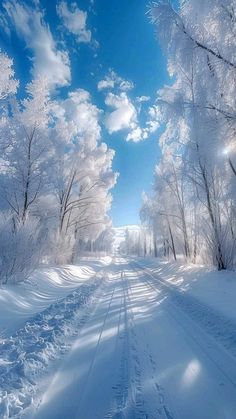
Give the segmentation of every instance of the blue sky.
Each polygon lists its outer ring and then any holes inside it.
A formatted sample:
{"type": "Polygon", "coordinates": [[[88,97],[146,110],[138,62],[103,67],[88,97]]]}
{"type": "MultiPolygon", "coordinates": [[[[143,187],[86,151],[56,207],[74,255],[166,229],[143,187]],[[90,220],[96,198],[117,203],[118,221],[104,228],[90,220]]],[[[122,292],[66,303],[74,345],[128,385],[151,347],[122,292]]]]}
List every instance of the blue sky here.
{"type": "Polygon", "coordinates": [[[64,98],[68,92],[81,87],[90,93],[92,102],[101,110],[102,140],[116,151],[113,168],[121,174],[113,193],[113,203],[111,215],[115,226],[138,223],[142,192],[151,190],[154,169],[159,157],[158,137],[161,131],[157,129],[157,118],[155,112],[156,91],[169,81],[166,69],[166,63],[156,39],[154,26],[150,24],[147,14],[147,0],[97,0],[57,1],[35,0],[29,1],[2,1],[0,18],[1,30],[0,48],[13,58],[16,77],[22,82],[19,94],[23,94],[25,85],[37,71],[43,71],[52,76],[53,96],[64,98]]]}

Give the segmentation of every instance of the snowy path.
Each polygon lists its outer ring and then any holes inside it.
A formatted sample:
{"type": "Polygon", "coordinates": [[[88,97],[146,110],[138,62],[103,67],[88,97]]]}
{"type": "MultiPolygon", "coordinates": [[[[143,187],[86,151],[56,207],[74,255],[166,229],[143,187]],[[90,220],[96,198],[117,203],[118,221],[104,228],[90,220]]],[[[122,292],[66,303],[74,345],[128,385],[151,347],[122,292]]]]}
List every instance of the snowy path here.
{"type": "MultiPolygon", "coordinates": [[[[51,373],[38,409],[29,417],[39,419],[104,419],[108,418],[147,419],[236,419],[236,360],[209,331],[196,315],[187,309],[182,295],[182,302],[160,281],[151,277],[146,270],[141,268],[134,262],[129,262],[123,259],[116,259],[109,269],[109,274],[93,303],[87,320],[79,331],[72,347],[57,370],[51,373]]],[[[207,313],[209,322],[211,314],[207,313]]]]}

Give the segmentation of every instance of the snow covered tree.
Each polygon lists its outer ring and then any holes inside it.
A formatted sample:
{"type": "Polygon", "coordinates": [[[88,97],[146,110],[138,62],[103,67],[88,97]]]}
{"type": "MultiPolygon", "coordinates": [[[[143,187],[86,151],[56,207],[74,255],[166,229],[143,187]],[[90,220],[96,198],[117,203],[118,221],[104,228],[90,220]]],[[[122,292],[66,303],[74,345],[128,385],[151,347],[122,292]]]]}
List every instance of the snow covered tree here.
{"type": "Polygon", "coordinates": [[[40,194],[45,186],[45,166],[49,164],[49,157],[50,153],[47,141],[47,128],[49,117],[48,95],[49,95],[46,82],[42,79],[38,79],[29,84],[26,89],[29,97],[21,102],[16,108],[10,120],[11,134],[11,142],[3,155],[4,163],[2,170],[1,191],[2,196],[6,201],[8,206],[12,211],[16,222],[24,224],[30,211],[32,212],[36,205],[40,194]]]}
{"type": "MultiPolygon", "coordinates": [[[[171,191],[171,196],[167,201],[167,206],[162,212],[171,217],[174,228],[174,236],[178,237],[181,230],[185,258],[195,261],[200,249],[199,243],[209,251],[209,256],[220,271],[234,264],[235,238],[235,194],[231,197],[235,180],[234,143],[236,116],[235,112],[236,72],[235,53],[235,6],[234,1],[211,0],[208,2],[193,0],[180,1],[180,6],[176,11],[169,0],[162,0],[153,4],[150,11],[152,21],[157,25],[158,37],[168,58],[168,69],[173,81],[172,86],[166,86],[159,91],[158,102],[159,113],[166,128],[160,139],[163,156],[158,166],[159,174],[158,182],[165,183],[166,189],[171,191]],[[171,163],[166,166],[166,161],[171,163]],[[163,174],[163,163],[165,170],[163,174]]],[[[154,199],[158,200],[158,194],[154,199]]]]}
{"type": "Polygon", "coordinates": [[[100,248],[108,248],[112,235],[107,233],[111,223],[107,213],[110,209],[111,199],[110,191],[116,182],[117,174],[112,171],[112,163],[114,151],[109,149],[106,144],[101,142],[101,129],[99,123],[100,111],[91,101],[89,93],[81,88],[69,93],[67,98],[61,100],[53,99],[46,79],[40,78],[34,80],[26,86],[26,98],[18,101],[15,96],[18,82],[14,80],[11,60],[5,54],[0,54],[0,118],[0,145],[2,149],[0,172],[0,249],[0,264],[2,275],[2,280],[7,281],[9,277],[24,277],[42,261],[75,262],[83,249],[90,243],[95,244],[99,249],[99,238],[103,243],[100,248]]]}
{"type": "Polygon", "coordinates": [[[114,152],[108,148],[106,144],[100,142],[100,127],[98,123],[99,110],[91,103],[89,93],[83,90],[79,90],[70,94],[64,102],[54,104],[54,125],[51,131],[51,135],[54,146],[54,162],[51,176],[52,182],[54,209],[55,215],[58,220],[57,233],[56,233],[58,244],[57,252],[59,258],[71,260],[76,258],[76,254],[79,250],[79,243],[90,240],[95,241],[108,222],[107,213],[110,207],[111,201],[109,191],[115,184],[117,175],[113,173],[111,166],[114,152]]]}
{"type": "Polygon", "coordinates": [[[14,71],[12,67],[13,65],[13,60],[8,57],[7,54],[3,53],[0,50],[0,71],[1,69],[0,76],[0,98],[1,108],[3,105],[3,101],[16,93],[18,86],[18,81],[14,79],[14,71]]]}

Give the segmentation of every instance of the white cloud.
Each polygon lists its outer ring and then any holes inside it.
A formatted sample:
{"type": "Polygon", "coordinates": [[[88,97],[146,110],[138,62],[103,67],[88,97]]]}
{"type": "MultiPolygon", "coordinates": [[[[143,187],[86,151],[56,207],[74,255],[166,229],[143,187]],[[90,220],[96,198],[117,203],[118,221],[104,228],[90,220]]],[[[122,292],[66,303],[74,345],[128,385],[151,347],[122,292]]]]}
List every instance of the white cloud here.
{"type": "Polygon", "coordinates": [[[134,86],[132,82],[125,80],[120,80],[119,87],[122,91],[127,91],[133,89],[134,86]]]}
{"type": "Polygon", "coordinates": [[[136,98],[136,101],[139,103],[146,102],[150,100],[150,97],[148,96],[140,96],[136,98]]]}
{"type": "Polygon", "coordinates": [[[159,128],[159,122],[158,108],[155,106],[149,107],[148,112],[147,121],[144,127],[141,127],[139,121],[142,108],[140,103],[150,101],[150,96],[140,96],[133,100],[128,96],[128,91],[134,87],[133,83],[124,79],[117,75],[114,71],[110,69],[106,77],[98,83],[98,90],[110,90],[106,95],[105,103],[108,107],[113,109],[112,111],[108,111],[105,118],[105,126],[109,133],[110,134],[123,130],[127,131],[125,139],[128,141],[138,142],[147,138],[159,128]],[[116,94],[110,91],[112,90],[116,92],[116,94]]]}
{"type": "Polygon", "coordinates": [[[120,130],[125,129],[131,129],[135,128],[137,119],[137,113],[135,108],[125,92],[122,92],[119,96],[112,93],[108,93],[105,101],[106,105],[115,109],[115,110],[110,113],[106,116],[105,124],[108,131],[111,134],[120,130]]]}
{"type": "Polygon", "coordinates": [[[100,138],[101,132],[101,128],[99,124],[100,112],[96,105],[92,104],[90,95],[88,91],[82,89],[78,89],[69,93],[66,99],[54,104],[53,113],[57,117],[62,121],[61,131],[64,130],[64,138],[70,138],[76,135],[83,143],[85,147],[92,149],[96,147],[97,142],[100,138]]]}
{"type": "Polygon", "coordinates": [[[116,74],[115,71],[111,70],[109,70],[109,72],[103,80],[99,81],[98,86],[98,90],[110,89],[114,89],[116,86],[119,90],[123,91],[126,91],[131,90],[134,86],[132,82],[124,79],[116,74]]]}
{"type": "Polygon", "coordinates": [[[128,135],[127,137],[127,141],[139,142],[141,140],[147,138],[146,134],[144,133],[142,128],[138,126],[132,130],[131,131],[128,135]]]}
{"type": "Polygon", "coordinates": [[[104,80],[99,81],[98,86],[98,90],[109,89],[113,89],[115,85],[114,80],[113,80],[109,78],[105,78],[104,80]]]}
{"type": "Polygon", "coordinates": [[[114,110],[106,115],[105,121],[105,125],[110,135],[111,134],[123,130],[129,131],[126,137],[126,141],[138,142],[146,139],[158,129],[160,125],[160,116],[159,111],[157,106],[153,106],[149,108],[148,113],[148,118],[146,123],[144,127],[139,126],[139,113],[129,97],[126,92],[121,92],[120,94],[116,95],[110,92],[106,95],[105,104],[109,107],[113,108],[114,110]]]}
{"type": "Polygon", "coordinates": [[[161,116],[160,111],[157,105],[154,105],[148,108],[150,109],[148,111],[149,119],[147,122],[147,125],[149,133],[154,133],[160,126],[161,116]]]}
{"type": "Polygon", "coordinates": [[[70,10],[67,5],[63,0],[57,7],[57,12],[59,16],[62,20],[64,25],[69,32],[76,36],[77,43],[89,43],[91,40],[91,31],[86,28],[87,16],[87,12],[82,11],[77,7],[76,3],[71,3],[70,10]]]}
{"type": "Polygon", "coordinates": [[[138,123],[138,113],[130,98],[128,97],[126,92],[121,92],[118,96],[110,92],[107,96],[105,102],[106,105],[114,109],[111,113],[107,114],[105,121],[105,125],[107,129],[110,134],[123,130],[129,131],[126,137],[126,141],[132,141],[137,142],[147,138],[148,134],[147,130],[140,127],[138,123]]]}
{"type": "Polygon", "coordinates": [[[26,5],[21,4],[16,1],[6,1],[3,5],[18,35],[23,38],[28,48],[32,50],[34,54],[33,60],[33,73],[34,77],[42,76],[46,77],[50,86],[53,87],[68,85],[71,79],[70,66],[69,60],[67,52],[58,49],[51,33],[49,26],[44,21],[42,12],[37,8],[31,8],[26,5]]]}

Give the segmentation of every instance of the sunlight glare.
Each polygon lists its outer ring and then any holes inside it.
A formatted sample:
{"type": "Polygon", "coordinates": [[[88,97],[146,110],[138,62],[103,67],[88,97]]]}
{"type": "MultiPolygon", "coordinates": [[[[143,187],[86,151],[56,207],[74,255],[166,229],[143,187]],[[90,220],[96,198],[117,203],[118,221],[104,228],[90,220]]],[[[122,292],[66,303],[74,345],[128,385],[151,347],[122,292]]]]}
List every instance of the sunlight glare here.
{"type": "Polygon", "coordinates": [[[197,359],[193,359],[188,365],[184,372],[182,380],[183,385],[186,386],[190,386],[194,384],[194,383],[197,379],[201,371],[201,365],[197,359]]]}

